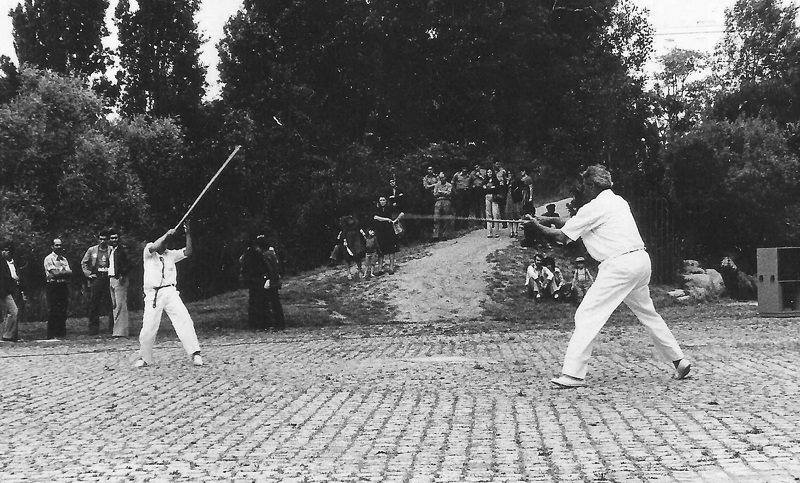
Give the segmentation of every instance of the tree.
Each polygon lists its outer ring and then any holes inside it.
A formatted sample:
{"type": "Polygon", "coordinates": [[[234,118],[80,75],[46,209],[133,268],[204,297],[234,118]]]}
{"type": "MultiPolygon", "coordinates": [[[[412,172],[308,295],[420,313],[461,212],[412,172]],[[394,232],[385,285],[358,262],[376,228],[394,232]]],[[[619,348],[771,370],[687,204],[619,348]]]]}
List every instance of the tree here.
{"type": "Polygon", "coordinates": [[[739,247],[753,256],[757,247],[782,245],[793,241],[800,233],[793,218],[800,208],[796,195],[800,187],[800,161],[795,153],[791,152],[783,131],[775,121],[757,119],[740,119],[734,122],[708,120],[672,142],[664,152],[664,161],[667,168],[665,180],[686,243],[696,256],[720,256],[727,249],[739,247]]]}
{"type": "Polygon", "coordinates": [[[61,74],[75,74],[89,77],[95,74],[103,74],[110,63],[110,52],[102,46],[102,40],[108,33],[105,23],[105,13],[110,4],[107,0],[25,0],[24,4],[20,3],[11,12],[15,48],[20,64],[28,63],[43,69],[50,69],[61,74]]]}
{"type": "Polygon", "coordinates": [[[14,97],[17,94],[20,87],[20,82],[19,73],[16,66],[11,61],[9,57],[2,55],[4,56],[0,56],[0,73],[3,73],[0,77],[0,104],[4,104],[14,97]]]}
{"type": "Polygon", "coordinates": [[[708,59],[706,54],[696,51],[675,48],[659,58],[664,70],[655,76],[658,81],[654,90],[659,110],[663,115],[660,120],[668,131],[663,133],[666,138],[686,131],[699,121],[701,117],[712,103],[716,79],[703,72],[707,65],[708,59]]]}
{"type": "Polygon", "coordinates": [[[140,182],[129,160],[126,145],[113,135],[103,116],[103,102],[77,78],[60,76],[50,71],[22,69],[20,93],[0,109],[0,196],[5,200],[0,207],[2,229],[27,240],[28,245],[39,243],[38,249],[46,250],[47,242],[35,235],[43,233],[62,233],[83,243],[92,240],[98,228],[114,224],[129,233],[141,232],[147,221],[148,207],[140,182]]]}
{"type": "Polygon", "coordinates": [[[121,110],[125,115],[146,114],[158,117],[175,116],[185,126],[190,125],[198,111],[205,92],[205,68],[199,63],[199,49],[203,41],[198,32],[194,17],[199,9],[199,0],[177,0],[173,1],[145,0],[138,1],[138,10],[132,10],[129,0],[119,0],[115,14],[115,22],[119,30],[119,57],[122,70],[118,75],[118,81],[122,85],[121,110]]]}
{"type": "Polygon", "coordinates": [[[797,38],[798,32],[796,21],[798,6],[791,4],[785,7],[780,0],[737,0],[733,7],[725,9],[725,35],[717,49],[719,58],[717,69],[728,84],[734,86],[747,82],[756,82],[779,77],[786,69],[786,48],[797,38]]]}

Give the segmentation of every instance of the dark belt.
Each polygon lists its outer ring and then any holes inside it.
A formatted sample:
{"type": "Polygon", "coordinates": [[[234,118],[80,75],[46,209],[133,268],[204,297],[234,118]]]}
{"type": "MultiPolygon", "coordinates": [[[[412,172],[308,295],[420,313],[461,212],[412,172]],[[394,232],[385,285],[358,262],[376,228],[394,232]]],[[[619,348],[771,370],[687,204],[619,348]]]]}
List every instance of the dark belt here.
{"type": "Polygon", "coordinates": [[[165,285],[157,287],[154,288],[155,293],[154,294],[153,308],[157,307],[156,306],[157,298],[159,290],[169,287],[174,287],[177,285],[173,284],[168,284],[170,285],[165,285]]]}

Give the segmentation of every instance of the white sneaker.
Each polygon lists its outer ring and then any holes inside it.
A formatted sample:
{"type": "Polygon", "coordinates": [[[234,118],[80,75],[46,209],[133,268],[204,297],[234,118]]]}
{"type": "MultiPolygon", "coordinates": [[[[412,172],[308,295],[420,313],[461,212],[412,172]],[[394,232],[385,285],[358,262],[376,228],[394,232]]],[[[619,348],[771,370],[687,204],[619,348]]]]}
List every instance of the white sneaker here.
{"type": "Polygon", "coordinates": [[[201,354],[197,354],[193,355],[193,364],[196,366],[203,366],[203,361],[200,355],[201,354]]]}
{"type": "Polygon", "coordinates": [[[148,366],[148,364],[144,360],[140,358],[141,359],[136,360],[134,364],[134,367],[138,368],[142,368],[148,366]]]}

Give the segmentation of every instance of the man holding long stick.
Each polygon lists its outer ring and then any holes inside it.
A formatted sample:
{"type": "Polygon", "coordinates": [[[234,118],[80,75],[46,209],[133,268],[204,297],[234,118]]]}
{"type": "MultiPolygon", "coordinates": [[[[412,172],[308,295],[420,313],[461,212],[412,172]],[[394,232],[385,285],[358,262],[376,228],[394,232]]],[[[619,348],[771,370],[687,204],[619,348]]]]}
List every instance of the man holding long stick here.
{"type": "Polygon", "coordinates": [[[192,357],[194,365],[199,366],[203,365],[199,344],[192,320],[176,288],[177,276],[176,264],[191,255],[193,247],[188,220],[185,225],[185,248],[178,250],[167,249],[168,242],[176,233],[176,229],[171,229],[155,241],[147,244],[143,250],[145,303],[142,329],[140,335],[140,358],[135,362],[135,367],[144,367],[153,363],[152,351],[164,310],[169,317],[186,353],[192,357]]]}
{"type": "Polygon", "coordinates": [[[584,194],[590,201],[579,209],[575,216],[565,222],[559,218],[526,216],[528,225],[559,242],[565,243],[582,238],[587,250],[592,257],[600,262],[598,274],[594,283],[588,290],[575,315],[575,328],[566,352],[561,375],[551,381],[557,388],[572,388],[584,386],[589,361],[597,336],[615,309],[624,302],[648,331],[659,354],[674,365],[676,379],[685,379],[691,368],[674,336],[654,307],[649,290],[651,262],[627,202],[612,191],[612,177],[604,166],[594,165],[582,172],[584,194]]]}

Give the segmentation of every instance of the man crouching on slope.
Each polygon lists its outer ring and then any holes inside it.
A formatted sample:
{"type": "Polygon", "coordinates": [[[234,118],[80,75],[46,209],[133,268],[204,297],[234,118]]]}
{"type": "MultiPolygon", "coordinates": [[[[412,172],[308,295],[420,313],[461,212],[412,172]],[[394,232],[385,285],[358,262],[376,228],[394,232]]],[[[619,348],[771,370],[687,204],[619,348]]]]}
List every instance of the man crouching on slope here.
{"type": "Polygon", "coordinates": [[[648,287],[651,275],[651,262],[627,202],[611,190],[613,184],[610,173],[604,166],[593,165],[581,173],[587,203],[579,209],[575,216],[566,221],[556,218],[532,217],[526,214],[527,222],[543,234],[563,244],[582,238],[588,253],[600,263],[596,280],[586,294],[575,314],[575,329],[566,352],[561,376],[552,379],[552,383],[560,388],[572,388],[584,386],[589,361],[597,336],[615,309],[624,301],[648,331],[658,352],[675,366],[675,379],[685,379],[691,368],[674,336],[654,307],[648,287]],[[552,222],[554,227],[543,226],[552,222]]]}
{"type": "Polygon", "coordinates": [[[144,273],[144,304],[143,326],[139,337],[140,343],[140,358],[135,362],[135,367],[144,367],[153,363],[152,352],[163,311],[167,313],[178,337],[188,355],[192,356],[193,363],[197,366],[203,365],[199,344],[192,320],[176,288],[177,276],[176,264],[192,254],[192,243],[188,221],[185,225],[186,241],[185,248],[177,250],[166,249],[169,239],[176,234],[172,228],[154,242],[147,243],[143,251],[144,273]]]}

